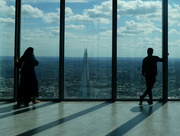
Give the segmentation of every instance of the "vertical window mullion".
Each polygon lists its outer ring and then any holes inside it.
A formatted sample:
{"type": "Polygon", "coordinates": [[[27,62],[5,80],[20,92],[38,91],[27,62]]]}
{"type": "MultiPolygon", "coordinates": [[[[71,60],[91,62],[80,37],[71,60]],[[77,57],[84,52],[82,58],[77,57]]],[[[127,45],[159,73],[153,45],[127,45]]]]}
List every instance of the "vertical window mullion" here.
{"type": "Polygon", "coordinates": [[[64,37],[65,27],[65,0],[61,0],[60,5],[60,56],[59,54],[60,58],[58,59],[60,59],[59,74],[60,81],[59,86],[59,99],[61,102],[64,98],[64,41],[65,35],[64,37]]]}
{"type": "Polygon", "coordinates": [[[112,6],[113,10],[112,8],[113,12],[111,13],[113,14],[112,23],[112,101],[115,101],[117,97],[117,0],[113,0],[112,2],[113,2],[112,6]]]}
{"type": "MultiPolygon", "coordinates": [[[[15,44],[14,55],[15,59],[16,57],[19,58],[20,56],[20,40],[21,24],[21,0],[16,0],[16,4],[15,19],[15,44]]],[[[14,99],[16,102],[17,98],[17,94],[19,83],[19,69],[17,68],[16,67],[14,62],[14,99]]]]}
{"type": "Polygon", "coordinates": [[[164,53],[162,53],[165,58],[163,64],[163,100],[166,101],[168,100],[168,59],[167,55],[168,51],[168,0],[163,0],[162,3],[163,10],[162,11],[162,24],[163,22],[162,27],[163,27],[162,30],[163,34],[162,32],[162,47],[163,45],[162,52],[164,53]]]}

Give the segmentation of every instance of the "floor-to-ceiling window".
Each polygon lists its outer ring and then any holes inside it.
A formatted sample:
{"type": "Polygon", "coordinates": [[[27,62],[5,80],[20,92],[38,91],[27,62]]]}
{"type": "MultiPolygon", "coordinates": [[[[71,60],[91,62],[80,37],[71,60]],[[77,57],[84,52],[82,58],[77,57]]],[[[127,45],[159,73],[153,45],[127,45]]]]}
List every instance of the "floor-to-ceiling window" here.
{"type": "Polygon", "coordinates": [[[15,17],[15,1],[3,0],[1,0],[0,3],[0,99],[13,99],[13,95],[14,77],[14,56],[13,58],[14,50],[14,43],[15,17]]]}
{"type": "Polygon", "coordinates": [[[34,1],[30,1],[22,0],[21,13],[21,56],[22,56],[25,50],[29,47],[33,47],[34,49],[34,53],[36,58],[39,62],[39,65],[35,68],[37,76],[39,87],[39,98],[42,99],[58,99],[59,97],[59,40],[60,10],[60,1],[54,0],[50,1],[42,0],[34,1]]]}
{"type": "MultiPolygon", "coordinates": [[[[117,13],[118,11],[117,20],[117,60],[117,99],[139,99],[139,96],[144,92],[146,88],[145,79],[141,74],[142,66],[142,62],[143,58],[147,56],[147,49],[151,46],[154,50],[154,55],[162,57],[162,0],[118,0],[118,6],[117,13]]],[[[158,73],[156,82],[153,89],[153,98],[162,98],[162,64],[158,64],[158,73]]]]}
{"type": "Polygon", "coordinates": [[[180,69],[179,71],[180,65],[180,42],[179,38],[180,34],[180,16],[179,18],[180,10],[180,1],[178,0],[169,0],[168,7],[168,37],[169,35],[168,42],[169,51],[168,70],[168,93],[169,99],[179,99],[180,97],[180,69]]]}
{"type": "Polygon", "coordinates": [[[112,0],[74,0],[72,1],[66,1],[65,6],[65,62],[64,66],[65,70],[64,74],[64,98],[67,99],[111,99],[111,95],[112,91],[111,87],[112,73],[111,75],[112,63],[112,0]]]}
{"type": "MultiPolygon", "coordinates": [[[[64,89],[64,99],[111,99],[112,89],[112,27],[112,0],[67,0],[65,3],[65,40],[64,89]]],[[[154,50],[154,55],[162,57],[162,0],[117,0],[118,13],[117,18],[117,92],[117,99],[137,99],[146,89],[144,77],[141,74],[142,59],[147,55],[147,48],[151,46],[154,50]]],[[[21,26],[21,56],[28,47],[33,47],[37,59],[40,63],[36,70],[39,83],[39,98],[44,99],[58,99],[59,95],[59,49],[60,1],[55,0],[49,1],[45,0],[37,1],[29,1],[22,0],[21,11],[22,11],[21,26]]],[[[0,67],[0,99],[13,99],[13,93],[14,76],[13,72],[14,60],[13,56],[14,52],[15,5],[15,1],[9,0],[1,0],[0,5],[0,67]]],[[[179,54],[178,50],[179,46],[179,19],[178,15],[179,11],[179,0],[168,1],[169,40],[168,45],[169,49],[168,72],[168,94],[170,99],[179,99],[179,80],[178,78],[179,54]]],[[[153,94],[154,98],[162,98],[162,66],[160,62],[158,65],[158,73],[156,83],[153,89],[153,94]]]]}

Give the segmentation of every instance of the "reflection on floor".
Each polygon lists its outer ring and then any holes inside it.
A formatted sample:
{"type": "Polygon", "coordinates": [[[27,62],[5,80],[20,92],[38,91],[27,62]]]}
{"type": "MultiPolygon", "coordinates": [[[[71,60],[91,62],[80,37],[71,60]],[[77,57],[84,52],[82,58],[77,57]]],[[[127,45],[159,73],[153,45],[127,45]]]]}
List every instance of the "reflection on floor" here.
{"type": "Polygon", "coordinates": [[[38,136],[120,136],[122,135],[129,136],[177,136],[180,132],[180,102],[169,102],[165,103],[159,102],[154,102],[154,105],[151,107],[145,103],[140,107],[137,102],[123,102],[119,101],[114,103],[102,102],[63,102],[59,103],[49,102],[42,102],[36,105],[32,105],[31,103],[29,107],[16,108],[15,103],[0,102],[0,135],[3,136],[29,136],[33,135],[38,136]]]}

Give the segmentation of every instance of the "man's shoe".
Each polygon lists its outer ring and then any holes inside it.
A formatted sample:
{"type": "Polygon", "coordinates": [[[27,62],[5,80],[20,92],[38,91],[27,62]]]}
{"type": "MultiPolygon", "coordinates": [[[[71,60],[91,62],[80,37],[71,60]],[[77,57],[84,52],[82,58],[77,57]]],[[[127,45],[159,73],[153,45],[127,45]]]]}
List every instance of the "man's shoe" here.
{"type": "Polygon", "coordinates": [[[153,102],[149,100],[146,102],[150,105],[154,104],[153,103],[153,102]]]}

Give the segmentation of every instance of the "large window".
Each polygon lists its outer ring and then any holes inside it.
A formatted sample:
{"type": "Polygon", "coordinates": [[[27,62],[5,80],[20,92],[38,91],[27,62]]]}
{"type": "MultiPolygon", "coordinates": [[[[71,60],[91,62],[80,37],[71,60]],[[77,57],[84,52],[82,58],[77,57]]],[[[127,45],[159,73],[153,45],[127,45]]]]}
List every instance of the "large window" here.
{"type": "Polygon", "coordinates": [[[0,3],[0,99],[13,99],[13,95],[14,77],[14,60],[13,56],[14,52],[14,41],[15,17],[15,2],[13,1],[1,0],[0,3]]]}
{"type": "MultiPolygon", "coordinates": [[[[115,78],[112,79],[112,58],[112,24],[112,0],[55,0],[50,1],[46,0],[38,0],[34,1],[28,0],[21,0],[21,27],[17,32],[21,31],[20,40],[21,38],[20,47],[21,56],[28,47],[33,47],[36,58],[39,62],[39,66],[35,67],[39,85],[39,99],[59,99],[59,92],[64,91],[62,98],[67,99],[111,99],[113,93],[112,86],[115,78]],[[65,3],[65,27],[65,36],[63,41],[65,41],[64,48],[64,62],[62,65],[64,72],[64,90],[59,90],[59,79],[61,79],[59,73],[59,51],[60,7],[60,2],[65,3]]],[[[162,29],[162,24],[167,23],[162,21],[162,2],[168,2],[164,0],[117,0],[117,82],[117,99],[139,99],[139,97],[146,89],[145,79],[141,74],[143,58],[147,56],[147,49],[151,46],[154,50],[154,55],[162,57],[162,50],[165,51],[165,45],[162,45],[162,41],[166,41],[162,38],[166,33],[162,29]]],[[[0,88],[0,99],[13,99],[14,75],[14,50],[18,51],[19,46],[14,49],[15,41],[15,1],[11,0],[1,0],[0,3],[0,88]]],[[[178,49],[180,44],[179,40],[180,30],[179,25],[180,2],[177,0],[170,0],[168,3],[168,44],[169,51],[168,68],[168,93],[169,99],[180,99],[180,87],[179,75],[180,57],[178,49]]],[[[162,98],[162,64],[158,62],[158,75],[153,90],[153,98],[158,99],[162,98]]]]}
{"type": "Polygon", "coordinates": [[[24,51],[29,47],[33,47],[34,49],[34,53],[36,58],[39,62],[39,65],[35,68],[37,76],[39,87],[39,98],[42,99],[58,99],[59,97],[59,29],[60,17],[59,19],[60,13],[60,2],[55,0],[49,1],[30,1],[22,0],[22,5],[21,9],[22,13],[21,28],[21,55],[23,55],[24,51]]]}
{"type": "Polygon", "coordinates": [[[112,91],[111,87],[112,73],[111,75],[112,65],[112,0],[78,0],[73,2],[66,2],[65,11],[65,62],[64,66],[65,68],[64,95],[65,99],[111,99],[111,95],[112,91]]]}
{"type": "MultiPolygon", "coordinates": [[[[142,66],[142,62],[143,58],[147,56],[147,48],[152,47],[154,50],[154,55],[161,57],[162,55],[162,4],[161,0],[118,0],[118,12],[117,19],[118,17],[117,26],[118,24],[117,33],[117,90],[117,99],[139,99],[139,96],[144,92],[146,88],[145,79],[141,74],[142,66]]],[[[162,98],[162,64],[158,64],[158,74],[156,82],[153,89],[153,98],[162,98]]]]}
{"type": "Polygon", "coordinates": [[[180,1],[176,0],[171,0],[169,1],[168,12],[168,25],[169,29],[168,32],[169,40],[168,44],[169,48],[169,58],[168,63],[169,61],[168,69],[169,73],[168,74],[168,95],[170,99],[180,99],[180,69],[179,71],[180,65],[180,42],[179,38],[180,34],[180,26],[179,28],[180,22],[180,17],[177,15],[180,14],[180,1]]]}

